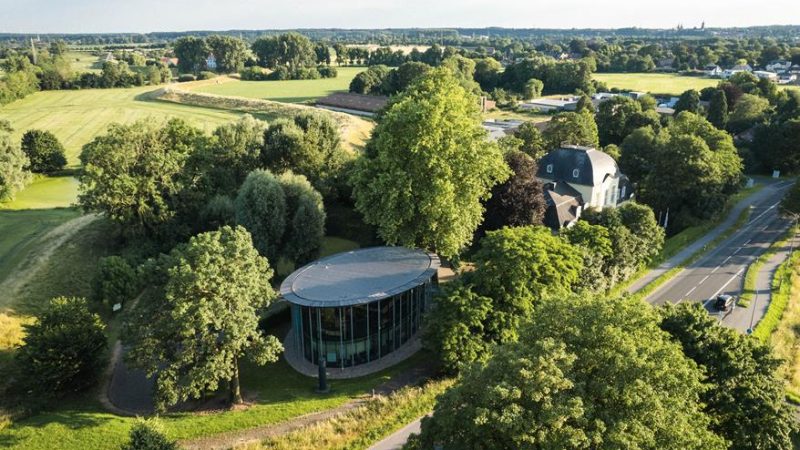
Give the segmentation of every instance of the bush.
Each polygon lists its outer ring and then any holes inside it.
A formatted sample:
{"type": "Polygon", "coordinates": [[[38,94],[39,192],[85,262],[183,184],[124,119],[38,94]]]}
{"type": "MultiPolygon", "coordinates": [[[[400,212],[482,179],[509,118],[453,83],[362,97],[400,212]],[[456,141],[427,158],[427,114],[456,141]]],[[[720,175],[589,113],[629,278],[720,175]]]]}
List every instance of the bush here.
{"type": "Polygon", "coordinates": [[[135,296],[138,286],[138,281],[136,271],[128,264],[126,260],[118,256],[110,256],[101,259],[92,284],[92,295],[94,301],[103,305],[109,307],[117,303],[124,303],[135,296]]]}
{"type": "Polygon", "coordinates": [[[252,67],[247,67],[241,70],[239,73],[241,80],[250,81],[261,81],[268,80],[269,76],[264,68],[257,66],[250,66],[252,67]]]}
{"type": "Polygon", "coordinates": [[[46,309],[34,324],[25,327],[26,335],[25,342],[14,357],[21,372],[19,393],[32,398],[39,397],[47,398],[57,397],[70,392],[77,392],[92,386],[105,366],[105,353],[107,342],[102,321],[98,315],[90,312],[85,299],[60,297],[52,300],[46,309]]]}
{"type": "Polygon", "coordinates": [[[51,173],[63,169],[67,162],[65,155],[65,149],[54,134],[48,131],[38,130],[29,130],[22,136],[21,147],[23,151],[28,157],[30,161],[30,171],[37,173],[51,173]]]}
{"type": "Polygon", "coordinates": [[[286,80],[290,79],[290,72],[288,68],[284,66],[279,66],[265,78],[271,80],[286,80]]]}
{"type": "Polygon", "coordinates": [[[197,78],[194,75],[190,74],[183,74],[178,77],[178,82],[185,82],[196,81],[197,78]]]}
{"type": "Polygon", "coordinates": [[[166,436],[160,423],[155,419],[147,419],[139,418],[131,429],[129,435],[129,441],[122,446],[120,450],[176,450],[179,448],[176,442],[169,440],[166,436]]]}
{"type": "Polygon", "coordinates": [[[218,76],[216,73],[209,71],[201,71],[197,77],[198,80],[206,80],[214,78],[218,76]]]}
{"type": "Polygon", "coordinates": [[[316,68],[318,72],[322,78],[335,78],[338,76],[338,72],[336,68],[331,66],[320,66],[316,68]]]}

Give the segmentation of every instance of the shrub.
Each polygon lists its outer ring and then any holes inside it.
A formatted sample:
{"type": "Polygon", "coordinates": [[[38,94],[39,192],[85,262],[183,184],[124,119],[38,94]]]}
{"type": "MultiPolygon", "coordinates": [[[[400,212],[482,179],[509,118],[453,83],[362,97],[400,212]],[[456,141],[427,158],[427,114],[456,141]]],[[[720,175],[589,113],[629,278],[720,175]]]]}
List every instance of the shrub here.
{"type": "Polygon", "coordinates": [[[117,303],[123,303],[133,297],[136,293],[138,287],[138,283],[136,271],[128,264],[126,260],[118,256],[111,256],[101,259],[93,281],[92,290],[93,300],[106,306],[111,306],[117,303]]]}
{"type": "Polygon", "coordinates": [[[262,81],[267,80],[269,76],[264,68],[257,66],[250,67],[246,67],[239,72],[240,78],[246,81],[262,81]]]}
{"type": "Polygon", "coordinates": [[[131,429],[129,435],[129,441],[122,446],[120,450],[176,450],[179,448],[176,442],[168,439],[165,434],[162,425],[155,419],[147,419],[139,418],[131,429]]]}
{"type": "Polygon", "coordinates": [[[67,162],[65,155],[65,149],[54,134],[48,131],[38,130],[29,130],[22,136],[21,147],[23,151],[28,157],[30,161],[30,171],[38,173],[51,173],[63,169],[67,162]]]}
{"type": "Polygon", "coordinates": [[[197,79],[194,75],[190,74],[183,74],[178,77],[178,82],[187,82],[194,81],[197,79]]]}
{"type": "Polygon", "coordinates": [[[318,72],[322,78],[335,78],[338,76],[338,72],[336,68],[331,66],[320,66],[316,68],[318,72]]]}
{"type": "Polygon", "coordinates": [[[90,312],[85,299],[60,297],[52,300],[45,310],[34,324],[25,326],[26,337],[24,345],[19,349],[15,357],[21,372],[19,392],[32,397],[38,396],[45,398],[56,397],[71,392],[78,392],[91,386],[105,366],[105,353],[107,342],[102,321],[98,315],[90,312]]]}
{"type": "Polygon", "coordinates": [[[209,71],[201,71],[197,77],[198,80],[205,80],[214,78],[218,76],[216,73],[209,71]]]}

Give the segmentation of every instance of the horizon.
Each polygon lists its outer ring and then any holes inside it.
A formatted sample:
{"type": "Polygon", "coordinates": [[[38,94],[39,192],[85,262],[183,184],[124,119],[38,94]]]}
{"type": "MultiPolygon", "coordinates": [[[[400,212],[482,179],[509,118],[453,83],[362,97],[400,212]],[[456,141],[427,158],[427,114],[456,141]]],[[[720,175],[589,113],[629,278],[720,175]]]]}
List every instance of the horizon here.
{"type": "Polygon", "coordinates": [[[420,0],[385,0],[377,1],[357,0],[343,4],[318,0],[302,0],[291,5],[274,1],[232,0],[226,1],[224,14],[220,14],[218,2],[211,0],[180,0],[163,3],[156,0],[138,0],[127,2],[95,0],[77,0],[67,3],[50,0],[34,0],[28,1],[0,0],[0,8],[4,13],[0,20],[0,34],[142,34],[168,32],[337,29],[342,30],[447,29],[480,28],[558,30],[610,30],[635,28],[649,30],[669,30],[681,25],[686,29],[699,28],[704,21],[707,28],[714,29],[800,25],[787,20],[798,20],[790,11],[798,8],[792,0],[776,0],[767,8],[757,8],[743,0],[731,0],[722,9],[717,5],[678,0],[665,4],[658,2],[636,2],[632,0],[612,0],[599,6],[584,0],[565,0],[557,5],[544,7],[522,0],[509,0],[499,7],[484,0],[447,0],[433,4],[420,0]]]}

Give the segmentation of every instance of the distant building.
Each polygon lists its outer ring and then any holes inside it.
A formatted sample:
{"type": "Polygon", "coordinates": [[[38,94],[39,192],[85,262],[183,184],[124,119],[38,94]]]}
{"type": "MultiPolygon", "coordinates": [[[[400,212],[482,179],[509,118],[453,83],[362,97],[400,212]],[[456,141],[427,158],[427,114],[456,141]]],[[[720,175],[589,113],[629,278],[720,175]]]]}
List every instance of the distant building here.
{"type": "Polygon", "coordinates": [[[752,72],[753,70],[751,66],[747,64],[737,65],[729,69],[724,70],[722,74],[722,78],[729,78],[737,73],[744,72],[752,72]]]}
{"type": "Polygon", "coordinates": [[[712,65],[706,65],[703,70],[706,75],[710,77],[721,77],[723,73],[723,71],[721,67],[715,64],[710,64],[712,65]]]}
{"type": "Polygon", "coordinates": [[[320,108],[362,116],[372,117],[387,105],[389,97],[383,96],[359,94],[346,92],[338,92],[317,100],[315,105],[320,108]]]}
{"type": "Polygon", "coordinates": [[[215,56],[212,52],[211,55],[210,53],[206,59],[205,64],[205,65],[208,70],[216,70],[217,68],[217,61],[215,56]]]}
{"type": "Polygon", "coordinates": [[[522,109],[544,112],[571,111],[575,111],[577,107],[578,99],[574,97],[569,97],[567,98],[558,99],[552,98],[542,98],[530,100],[523,102],[518,106],[522,109]]]}
{"type": "Polygon", "coordinates": [[[482,127],[488,132],[490,140],[495,141],[501,138],[514,133],[525,121],[516,119],[498,120],[491,119],[483,122],[482,127]]]}
{"type": "Polygon", "coordinates": [[[773,81],[778,81],[778,74],[774,72],[764,71],[754,71],[753,74],[759,78],[762,79],[767,79],[773,81]]]}
{"type": "Polygon", "coordinates": [[[777,83],[782,85],[789,84],[793,83],[797,81],[798,77],[796,74],[790,73],[786,73],[779,75],[777,83]]]}
{"type": "Polygon", "coordinates": [[[615,160],[607,154],[590,147],[563,145],[562,147],[549,153],[540,160],[537,177],[545,186],[544,192],[547,205],[545,224],[555,229],[571,226],[580,216],[584,209],[591,208],[602,209],[608,207],[613,207],[634,197],[632,187],[627,177],[621,173],[615,160]]]}
{"type": "Polygon", "coordinates": [[[791,61],[783,60],[773,60],[765,66],[766,71],[779,73],[788,71],[792,65],[791,61]]]}
{"type": "Polygon", "coordinates": [[[112,52],[107,52],[107,54],[104,60],[106,61],[104,62],[114,62],[115,60],[114,56],[113,56],[112,52]]]}
{"type": "Polygon", "coordinates": [[[162,57],[161,59],[160,57],[160,62],[168,66],[169,67],[176,67],[178,64],[178,58],[162,57]]]}

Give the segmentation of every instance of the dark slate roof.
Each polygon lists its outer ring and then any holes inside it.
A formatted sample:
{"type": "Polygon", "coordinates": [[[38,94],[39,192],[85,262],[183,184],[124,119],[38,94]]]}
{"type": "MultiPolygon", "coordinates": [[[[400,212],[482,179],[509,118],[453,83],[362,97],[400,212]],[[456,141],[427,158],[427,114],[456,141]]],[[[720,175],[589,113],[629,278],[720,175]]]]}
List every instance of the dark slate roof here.
{"type": "Polygon", "coordinates": [[[579,215],[578,210],[584,203],[581,194],[567,183],[561,182],[545,184],[543,192],[547,204],[547,208],[545,212],[544,223],[549,227],[555,229],[559,229],[568,225],[577,220],[579,215]]]}
{"type": "Polygon", "coordinates": [[[369,95],[355,94],[357,93],[338,92],[317,100],[315,104],[320,105],[374,113],[384,108],[390,99],[385,96],[369,95]]]}
{"type": "Polygon", "coordinates": [[[594,186],[599,184],[609,175],[616,175],[620,172],[616,163],[611,156],[594,148],[567,145],[552,151],[543,157],[539,162],[537,177],[548,180],[565,181],[571,184],[594,186]],[[552,164],[552,173],[548,173],[547,168],[552,164]],[[575,178],[575,169],[579,170],[575,178]]]}
{"type": "Polygon", "coordinates": [[[401,293],[421,284],[430,279],[437,271],[441,263],[437,255],[420,250],[401,247],[374,247],[340,253],[320,259],[297,270],[284,280],[280,290],[282,297],[291,303],[305,306],[320,307],[335,307],[356,305],[369,303],[401,293]]]}

